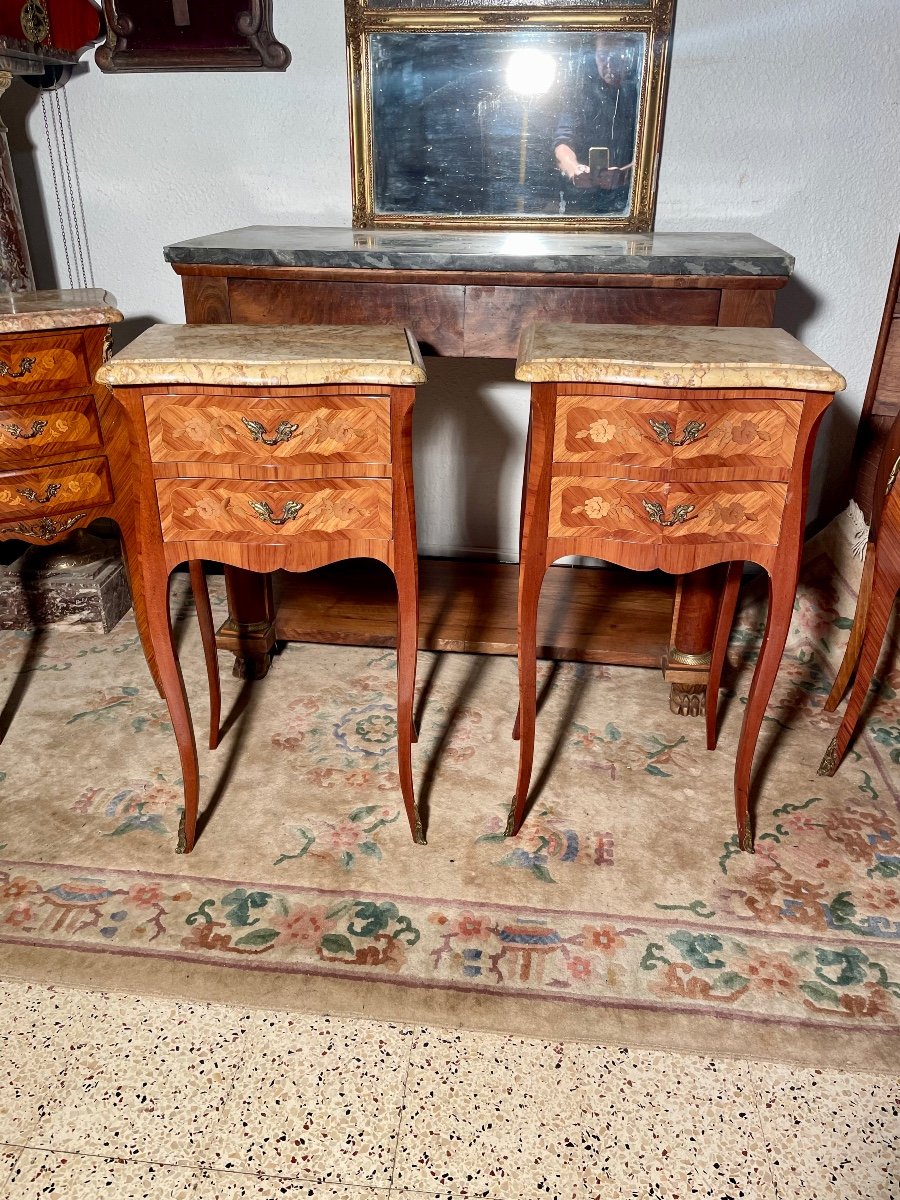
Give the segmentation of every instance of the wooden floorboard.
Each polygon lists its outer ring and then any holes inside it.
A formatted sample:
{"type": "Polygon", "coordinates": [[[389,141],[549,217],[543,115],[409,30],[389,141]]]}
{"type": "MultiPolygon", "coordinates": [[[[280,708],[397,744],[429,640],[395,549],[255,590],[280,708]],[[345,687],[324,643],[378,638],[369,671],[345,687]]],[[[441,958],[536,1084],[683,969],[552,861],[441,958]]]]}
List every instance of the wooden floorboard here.
{"type": "MultiPolygon", "coordinates": [[[[630,572],[622,569],[554,566],[547,571],[542,593],[538,629],[540,658],[652,667],[659,667],[668,644],[673,610],[673,582],[663,574],[630,572]]],[[[368,560],[354,560],[303,574],[277,573],[275,586],[278,599],[277,635],[280,640],[383,647],[394,646],[396,621],[395,594],[392,576],[384,565],[368,560]]],[[[515,655],[517,565],[440,559],[420,560],[420,649],[510,655],[515,655]]]]}

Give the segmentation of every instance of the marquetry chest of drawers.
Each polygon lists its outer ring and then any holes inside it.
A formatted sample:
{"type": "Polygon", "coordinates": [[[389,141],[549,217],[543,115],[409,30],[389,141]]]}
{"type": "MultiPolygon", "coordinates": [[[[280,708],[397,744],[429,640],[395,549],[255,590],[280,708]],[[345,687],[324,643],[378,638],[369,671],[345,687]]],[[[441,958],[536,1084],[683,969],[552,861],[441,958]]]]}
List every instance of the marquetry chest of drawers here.
{"type": "Polygon", "coordinates": [[[535,716],[535,625],[540,588],[546,566],[565,555],[584,555],[636,569],[683,573],[728,562],[712,658],[707,709],[708,746],[714,746],[717,690],[744,561],[757,563],[769,573],[770,601],[767,627],[747,705],[736,765],[735,798],[741,848],[753,848],[749,814],[749,777],[754,747],[784,647],[797,583],[811,458],[817,425],[844,379],[783,330],[537,324],[523,333],[516,376],[532,384],[531,420],[523,508],[518,617],[520,770],[508,828],[513,834],[522,822],[532,769],[535,716]]]}
{"type": "MultiPolygon", "coordinates": [[[[210,560],[257,572],[304,571],[343,559],[377,558],[393,570],[398,588],[398,753],[401,788],[414,840],[424,840],[412,790],[411,755],[418,605],[416,540],[412,483],[411,428],[415,386],[426,379],[416,341],[401,326],[275,327],[161,325],[151,328],[101,370],[98,378],[113,388],[133,430],[140,511],[138,527],[151,636],[181,757],[186,799],[179,848],[189,852],[195,837],[199,791],[196,746],[168,616],[168,579],[175,565],[192,563],[192,579],[203,588],[198,563],[210,560]]],[[[208,668],[216,660],[210,620],[203,629],[208,668]]],[[[217,669],[210,669],[210,685],[217,686],[217,669]]]]}

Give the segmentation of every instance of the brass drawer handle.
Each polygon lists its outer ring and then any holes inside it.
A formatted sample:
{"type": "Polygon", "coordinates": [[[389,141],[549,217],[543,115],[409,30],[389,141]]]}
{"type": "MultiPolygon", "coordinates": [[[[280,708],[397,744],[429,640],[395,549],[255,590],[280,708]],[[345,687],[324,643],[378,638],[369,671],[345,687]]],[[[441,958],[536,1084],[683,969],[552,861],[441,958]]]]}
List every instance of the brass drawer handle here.
{"type": "Polygon", "coordinates": [[[11,526],[3,527],[5,532],[17,533],[29,536],[33,536],[48,541],[65,532],[78,522],[87,516],[86,511],[58,521],[46,516],[36,523],[21,523],[11,526]]]}
{"type": "Polygon", "coordinates": [[[642,504],[651,521],[663,527],[671,527],[686,521],[695,508],[694,504],[680,504],[676,505],[670,518],[666,519],[664,510],[661,504],[643,499],[642,504]]]}
{"type": "Polygon", "coordinates": [[[648,417],[648,422],[660,441],[672,447],[680,447],[695,441],[706,426],[706,423],[694,420],[690,421],[685,425],[682,437],[678,439],[673,438],[673,429],[668,421],[659,421],[648,417]]]}
{"type": "Polygon", "coordinates": [[[18,489],[19,494],[28,501],[39,504],[47,504],[53,497],[57,495],[61,488],[61,484],[57,483],[51,483],[46,487],[44,496],[40,497],[36,491],[32,488],[26,488],[18,489]]]}
{"type": "Polygon", "coordinates": [[[0,360],[0,376],[7,376],[10,378],[17,379],[29,374],[35,365],[36,361],[35,357],[22,357],[18,370],[13,370],[10,365],[0,360]]]}
{"type": "Polygon", "coordinates": [[[302,502],[292,500],[285,502],[281,518],[276,518],[268,503],[250,500],[249,504],[260,519],[274,526],[282,526],[296,518],[304,506],[302,502]]]}
{"type": "Polygon", "coordinates": [[[47,420],[34,420],[32,423],[31,432],[27,433],[16,423],[11,423],[4,426],[5,430],[9,433],[12,438],[23,440],[31,440],[37,437],[44,431],[48,424],[47,420]]]}
{"type": "Polygon", "coordinates": [[[260,442],[268,446],[275,446],[290,441],[300,427],[296,424],[285,421],[280,422],[272,437],[268,437],[265,424],[242,416],[242,422],[251,434],[254,442],[260,442]]]}

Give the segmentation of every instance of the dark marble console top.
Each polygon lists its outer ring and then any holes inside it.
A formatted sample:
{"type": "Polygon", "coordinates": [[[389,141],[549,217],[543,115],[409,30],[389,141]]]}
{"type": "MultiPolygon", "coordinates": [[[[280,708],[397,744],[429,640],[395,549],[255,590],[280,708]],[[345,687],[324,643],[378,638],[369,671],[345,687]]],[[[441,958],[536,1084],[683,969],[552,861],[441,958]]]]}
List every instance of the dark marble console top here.
{"type": "Polygon", "coordinates": [[[595,274],[644,274],[698,276],[790,276],[795,261],[791,255],[753,235],[742,233],[659,233],[637,234],[523,231],[489,232],[371,229],[258,225],[190,239],[165,246],[165,259],[171,263],[238,266],[490,272],[533,272],[595,274]]]}

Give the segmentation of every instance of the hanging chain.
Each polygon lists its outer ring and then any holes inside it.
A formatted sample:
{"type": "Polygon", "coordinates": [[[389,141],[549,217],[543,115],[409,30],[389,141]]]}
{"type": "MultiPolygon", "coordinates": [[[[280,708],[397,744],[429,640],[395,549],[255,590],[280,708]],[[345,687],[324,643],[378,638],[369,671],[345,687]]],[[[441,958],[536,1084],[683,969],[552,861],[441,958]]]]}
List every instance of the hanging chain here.
{"type": "Polygon", "coordinates": [[[53,186],[55,194],[69,287],[94,287],[94,272],[85,218],[84,205],[67,96],[64,91],[62,105],[59,98],[60,89],[55,89],[48,105],[48,91],[41,92],[41,105],[53,186]]]}
{"type": "Polygon", "coordinates": [[[56,167],[56,160],[49,125],[47,112],[46,93],[41,92],[41,105],[54,191],[56,199],[69,286],[74,286],[65,222],[56,167]]]}
{"type": "Polygon", "coordinates": [[[59,89],[53,93],[62,135],[63,159],[70,201],[70,210],[73,219],[82,281],[82,286],[88,286],[89,277],[85,265],[85,254],[83,242],[87,240],[84,228],[84,215],[79,186],[79,193],[77,199],[72,177],[78,178],[77,168],[67,98],[64,89],[59,89]],[[66,123],[64,128],[59,96],[62,90],[65,105],[66,123]],[[70,163],[70,147],[71,149],[71,166],[70,163]]]}

